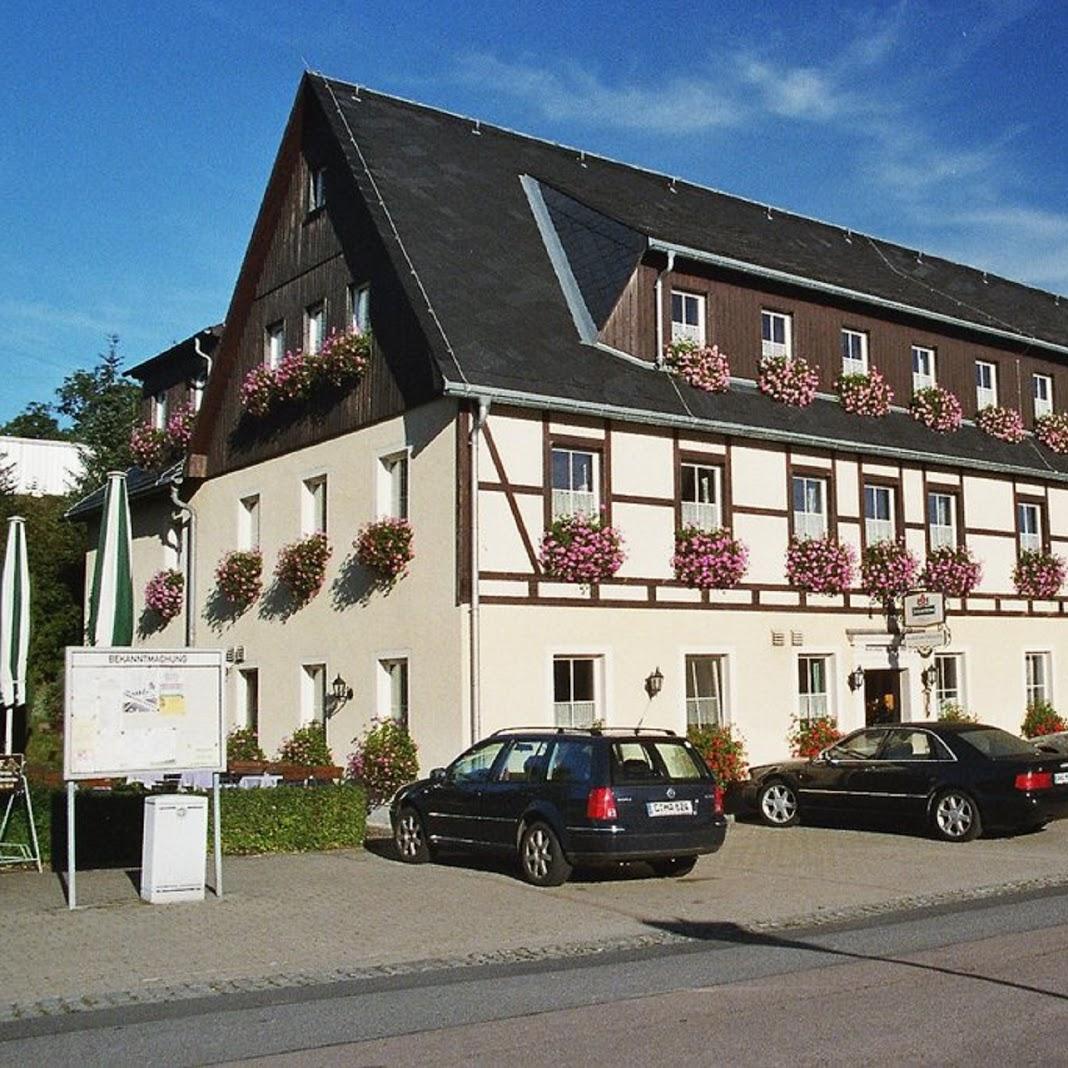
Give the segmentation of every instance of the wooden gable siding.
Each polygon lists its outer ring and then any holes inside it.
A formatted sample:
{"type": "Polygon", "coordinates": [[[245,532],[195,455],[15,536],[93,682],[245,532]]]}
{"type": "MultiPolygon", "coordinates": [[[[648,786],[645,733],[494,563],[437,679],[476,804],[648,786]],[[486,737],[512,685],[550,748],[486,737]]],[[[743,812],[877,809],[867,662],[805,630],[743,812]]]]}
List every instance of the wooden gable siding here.
{"type": "MultiPolygon", "coordinates": [[[[973,331],[946,325],[941,327],[901,313],[879,312],[858,302],[798,296],[797,291],[763,282],[759,287],[751,279],[734,272],[712,270],[699,274],[676,269],[663,280],[663,320],[665,337],[670,337],[672,288],[702,294],[706,297],[706,338],[728,354],[734,376],[755,379],[761,352],[761,309],[768,309],[793,315],[793,352],[818,368],[821,390],[833,394],[835,380],[841,369],[840,333],[843,328],[865,331],[869,337],[869,363],[884,372],[895,393],[895,404],[907,405],[912,393],[911,347],[915,344],[936,349],[936,380],[960,398],[965,417],[973,418],[977,410],[975,361],[990,361],[998,367],[998,404],[1020,410],[1028,427],[1033,425],[1032,374],[1041,373],[1052,376],[1055,407],[1068,409],[1068,368],[1066,362],[1020,342],[996,342],[973,331]]],[[[639,264],[601,334],[603,342],[651,361],[655,355],[655,283],[659,268],[653,263],[639,264]]]]}
{"type": "Polygon", "coordinates": [[[232,361],[214,417],[205,473],[209,477],[276,456],[393,416],[432,398],[437,389],[425,340],[387,258],[384,247],[345,162],[313,97],[308,93],[301,122],[296,126],[301,149],[289,159],[278,208],[260,260],[245,265],[254,271],[248,307],[234,324],[239,336],[224,340],[232,361]],[[261,420],[242,415],[241,384],[249,369],[264,360],[266,327],[284,319],[286,350],[304,348],[304,310],[320,300],[326,303],[326,332],[346,330],[350,322],[349,283],[370,284],[372,326],[376,340],[366,375],[356,388],[289,405],[261,420]],[[326,207],[309,215],[306,209],[308,166],[326,167],[326,207]]]}

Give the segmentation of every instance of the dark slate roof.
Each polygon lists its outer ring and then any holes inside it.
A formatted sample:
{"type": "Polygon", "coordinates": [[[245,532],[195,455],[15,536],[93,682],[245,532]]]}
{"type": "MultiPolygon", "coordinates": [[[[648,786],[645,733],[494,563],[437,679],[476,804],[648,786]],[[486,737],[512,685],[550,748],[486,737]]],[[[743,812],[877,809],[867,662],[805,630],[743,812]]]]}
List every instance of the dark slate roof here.
{"type": "Polygon", "coordinates": [[[210,357],[217,346],[221,337],[224,324],[220,323],[206,327],[169,348],[128,369],[125,373],[129,376],[142,381],[156,376],[169,365],[177,361],[184,361],[195,354],[194,341],[200,339],[202,347],[210,357]]]}
{"type": "Polygon", "coordinates": [[[315,75],[307,78],[337,136],[433,350],[449,394],[488,392],[502,399],[544,399],[545,407],[603,408],[608,415],[685,425],[691,421],[747,434],[819,440],[829,447],[851,446],[879,454],[900,449],[932,461],[951,459],[1011,467],[1025,473],[1068,472],[1068,461],[1040,451],[1032,442],[1008,447],[968,427],[955,435],[939,436],[900,413],[879,421],[850,416],[829,400],[798,411],[739,387],[723,395],[705,395],[655,370],[582,342],[521,180],[535,179],[591,315],[597,317],[639,253],[638,239],[664,241],[838,286],[931,313],[1068,346],[1068,309],[1047,293],[835,227],[659,175],[315,75]]]}
{"type": "MultiPolygon", "coordinates": [[[[137,467],[130,468],[126,473],[127,496],[130,501],[169,491],[170,487],[182,473],[184,460],[161,471],[146,471],[137,467]]],[[[83,520],[101,512],[106,486],[100,486],[69,508],[65,514],[65,519],[83,520]]]]}

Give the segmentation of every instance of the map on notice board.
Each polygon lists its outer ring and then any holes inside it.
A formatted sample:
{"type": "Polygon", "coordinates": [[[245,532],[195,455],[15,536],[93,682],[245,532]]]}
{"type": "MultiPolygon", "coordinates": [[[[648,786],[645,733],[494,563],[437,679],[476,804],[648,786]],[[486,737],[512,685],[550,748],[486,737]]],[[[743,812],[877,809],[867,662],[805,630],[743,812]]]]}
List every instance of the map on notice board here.
{"type": "Polygon", "coordinates": [[[155,772],[226,769],[223,706],[223,655],[221,651],[188,649],[175,650],[68,647],[66,661],[66,708],[64,770],[66,779],[106,777],[155,772]]]}

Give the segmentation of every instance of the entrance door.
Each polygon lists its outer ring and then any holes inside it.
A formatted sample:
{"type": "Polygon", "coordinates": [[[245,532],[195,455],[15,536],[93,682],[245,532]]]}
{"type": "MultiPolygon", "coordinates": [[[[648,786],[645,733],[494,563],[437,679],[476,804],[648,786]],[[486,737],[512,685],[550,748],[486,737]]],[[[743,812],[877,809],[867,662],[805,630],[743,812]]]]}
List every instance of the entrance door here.
{"type": "Polygon", "coordinates": [[[864,673],[865,678],[864,689],[865,694],[866,726],[875,726],[901,722],[901,671],[893,669],[867,669],[864,673]]]}

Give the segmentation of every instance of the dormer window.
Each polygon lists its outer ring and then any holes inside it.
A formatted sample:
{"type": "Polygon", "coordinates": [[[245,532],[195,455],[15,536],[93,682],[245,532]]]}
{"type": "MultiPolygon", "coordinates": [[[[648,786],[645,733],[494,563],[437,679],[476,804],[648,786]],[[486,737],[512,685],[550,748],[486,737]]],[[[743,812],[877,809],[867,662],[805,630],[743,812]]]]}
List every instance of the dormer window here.
{"type": "Polygon", "coordinates": [[[1053,412],[1053,384],[1051,375],[1035,373],[1032,377],[1034,408],[1034,415],[1036,419],[1040,418],[1053,412]]]}
{"type": "Polygon", "coordinates": [[[765,310],[761,311],[762,338],[762,357],[783,357],[788,360],[792,359],[792,317],[786,314],[765,310]]]}
{"type": "Polygon", "coordinates": [[[841,336],[842,371],[843,375],[866,375],[869,369],[868,358],[868,335],[864,332],[848,329],[842,329],[841,336]]]}
{"type": "Polygon", "coordinates": [[[151,403],[151,422],[154,429],[161,430],[165,428],[167,420],[167,395],[166,391],[159,391],[153,395],[151,403]]]}
{"type": "Polygon", "coordinates": [[[998,402],[997,381],[997,369],[994,363],[983,361],[976,361],[977,407],[980,411],[987,407],[996,406],[998,402]]]}
{"type": "Polygon", "coordinates": [[[204,391],[206,386],[207,378],[207,372],[202,370],[195,375],[190,383],[190,403],[194,413],[199,412],[202,404],[204,391]]]}
{"type": "Polygon", "coordinates": [[[705,299],[696,294],[673,290],[671,294],[672,306],[672,341],[691,341],[701,347],[705,344],[705,299]]]}
{"type": "Polygon", "coordinates": [[[310,355],[317,354],[321,350],[325,335],[325,302],[320,301],[308,307],[305,312],[305,352],[310,355]]]}
{"type": "Polygon", "coordinates": [[[308,214],[325,207],[326,191],[326,168],[309,168],[308,177],[308,214]]]}
{"type": "Polygon", "coordinates": [[[350,329],[362,334],[369,332],[370,328],[370,286],[366,284],[358,285],[354,283],[348,286],[350,321],[350,329]]]}
{"type": "Polygon", "coordinates": [[[274,369],[278,367],[283,358],[285,350],[285,330],[284,321],[280,320],[266,327],[264,347],[264,362],[269,368],[274,369]]]}
{"type": "Polygon", "coordinates": [[[930,348],[913,345],[912,350],[912,383],[914,392],[932,387],[936,384],[935,369],[935,351],[930,348]]]}

